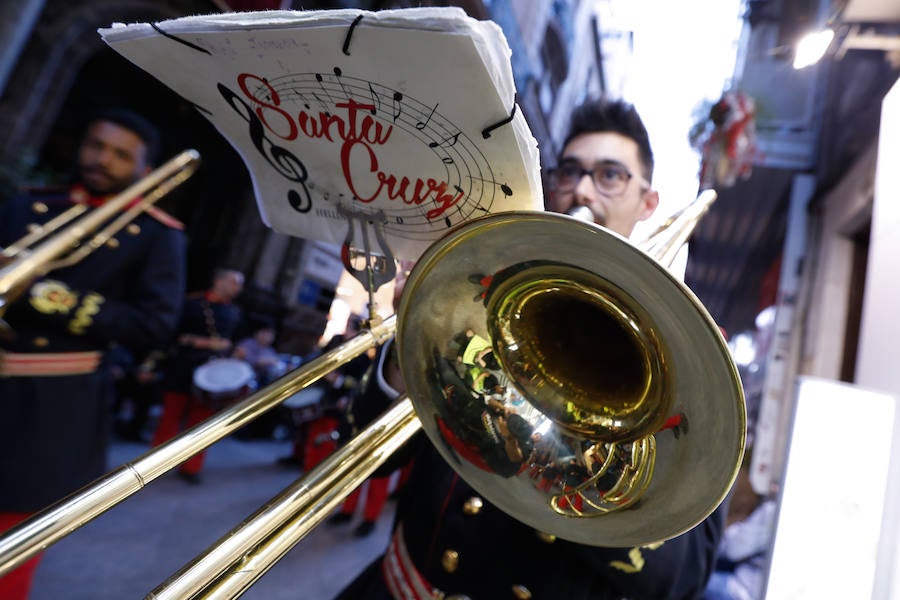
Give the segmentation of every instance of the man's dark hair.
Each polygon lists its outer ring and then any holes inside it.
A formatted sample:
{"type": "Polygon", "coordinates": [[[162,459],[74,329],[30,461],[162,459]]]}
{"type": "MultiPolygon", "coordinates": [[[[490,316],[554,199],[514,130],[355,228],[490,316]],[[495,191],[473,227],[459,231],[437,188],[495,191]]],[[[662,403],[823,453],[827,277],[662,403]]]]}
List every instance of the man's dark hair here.
{"type": "Polygon", "coordinates": [[[640,158],[645,168],[644,177],[650,182],[654,167],[654,161],[648,133],[644,124],[637,111],[632,104],[619,100],[600,98],[586,101],[574,109],[571,116],[569,132],[563,144],[563,148],[574,138],[582,134],[611,132],[619,134],[634,140],[638,146],[640,158]]]}
{"type": "Polygon", "coordinates": [[[161,137],[158,129],[147,119],[141,115],[131,110],[122,108],[105,108],[92,113],[88,121],[86,129],[96,122],[103,121],[109,122],[129,130],[141,138],[145,146],[147,162],[152,165],[156,165],[161,151],[161,137]]]}

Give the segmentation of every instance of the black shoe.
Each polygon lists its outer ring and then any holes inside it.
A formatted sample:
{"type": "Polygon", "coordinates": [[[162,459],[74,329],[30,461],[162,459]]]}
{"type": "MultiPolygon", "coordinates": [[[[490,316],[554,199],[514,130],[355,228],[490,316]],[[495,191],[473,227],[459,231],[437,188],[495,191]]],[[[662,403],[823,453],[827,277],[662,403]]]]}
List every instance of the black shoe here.
{"type": "Polygon", "coordinates": [[[351,521],[354,515],[340,512],[329,519],[328,522],[331,525],[338,525],[347,523],[351,521]]]}
{"type": "Polygon", "coordinates": [[[184,481],[192,485],[197,485],[201,483],[201,476],[197,473],[191,473],[182,471],[178,471],[178,477],[184,481]]]}
{"type": "Polygon", "coordinates": [[[376,523],[372,521],[364,520],[355,528],[353,533],[355,537],[365,537],[371,534],[374,531],[376,523]]]}

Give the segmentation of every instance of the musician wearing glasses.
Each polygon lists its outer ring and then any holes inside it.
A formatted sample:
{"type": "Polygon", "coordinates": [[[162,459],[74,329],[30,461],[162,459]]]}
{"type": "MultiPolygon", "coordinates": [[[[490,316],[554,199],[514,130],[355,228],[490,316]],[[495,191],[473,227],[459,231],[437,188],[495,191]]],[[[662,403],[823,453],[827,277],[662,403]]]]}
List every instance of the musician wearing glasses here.
{"type": "MultiPolygon", "coordinates": [[[[109,415],[108,381],[103,354],[113,340],[139,356],[168,343],[176,328],[184,286],[185,241],[180,222],[156,208],[138,217],[95,252],[75,264],[54,270],[31,285],[8,309],[4,317],[10,326],[0,343],[0,481],[0,530],[6,529],[40,509],[83,486],[105,472],[109,415]]],[[[76,204],[97,207],[150,172],[156,161],[160,143],[158,131],[142,117],[130,111],[115,109],[97,113],[87,124],[77,152],[75,181],[66,188],[33,192],[0,200],[0,247],[6,247],[76,204]]],[[[37,558],[0,580],[0,598],[26,598],[37,558]]]]}
{"type": "MultiPolygon", "coordinates": [[[[398,503],[395,525],[385,554],[374,562],[337,597],[341,600],[433,599],[536,599],[564,598],[568,600],[645,599],[682,599],[701,598],[714,564],[723,525],[724,508],[720,508],[694,529],[666,542],[631,548],[602,548],[568,542],[522,524],[483,499],[451,469],[431,443],[422,435],[410,442],[414,456],[413,469],[398,503]]],[[[653,157],[646,129],[633,106],[617,101],[590,101],[576,109],[556,167],[546,175],[548,209],[585,218],[628,238],[637,223],[651,216],[659,203],[658,193],[652,189],[653,157]]],[[[403,382],[394,380],[394,395],[402,391],[403,382]]]]}

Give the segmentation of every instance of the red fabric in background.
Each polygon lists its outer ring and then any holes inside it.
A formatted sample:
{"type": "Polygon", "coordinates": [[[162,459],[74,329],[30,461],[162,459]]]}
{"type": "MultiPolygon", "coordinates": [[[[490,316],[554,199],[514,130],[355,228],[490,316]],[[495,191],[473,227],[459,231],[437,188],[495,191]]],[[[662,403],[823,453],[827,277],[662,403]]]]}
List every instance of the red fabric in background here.
{"type": "MultiPolygon", "coordinates": [[[[0,578],[0,600],[27,600],[35,571],[43,554],[38,554],[12,571],[0,578]]],[[[20,513],[0,513],[0,533],[10,529],[31,515],[20,513]]]]}

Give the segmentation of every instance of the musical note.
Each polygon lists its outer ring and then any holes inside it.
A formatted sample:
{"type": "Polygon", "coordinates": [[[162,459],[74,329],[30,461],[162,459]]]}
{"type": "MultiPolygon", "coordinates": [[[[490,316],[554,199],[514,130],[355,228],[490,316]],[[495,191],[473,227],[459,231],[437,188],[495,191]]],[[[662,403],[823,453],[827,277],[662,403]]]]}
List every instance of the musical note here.
{"type": "Polygon", "coordinates": [[[437,102],[432,109],[425,122],[418,121],[415,126],[417,130],[423,130],[427,125],[430,121],[438,105],[437,102]]]}
{"type": "Polygon", "coordinates": [[[305,95],[296,88],[292,88],[292,90],[296,96],[297,96],[302,100],[303,104],[304,107],[308,110],[310,109],[310,105],[305,95]]]}
{"type": "Polygon", "coordinates": [[[352,92],[344,85],[341,78],[342,74],[342,70],[338,67],[334,67],[333,71],[338,82],[341,88],[347,96],[348,99],[351,99],[353,96],[352,92]]]}
{"type": "Polygon", "coordinates": [[[513,195],[513,191],[509,185],[504,183],[502,184],[496,181],[491,180],[477,177],[470,175],[469,177],[472,179],[499,186],[503,194],[508,197],[513,195]]]}
{"type": "Polygon", "coordinates": [[[452,227],[452,223],[449,217],[445,217],[444,221],[447,228],[448,226],[448,228],[452,227]]]}
{"type": "Polygon", "coordinates": [[[395,91],[392,98],[393,100],[392,106],[393,110],[393,119],[395,123],[402,112],[402,105],[400,104],[403,98],[402,92],[395,91]]]}
{"type": "Polygon", "coordinates": [[[441,159],[443,163],[447,165],[454,164],[454,161],[452,157],[446,156],[441,159]]]}
{"type": "Polygon", "coordinates": [[[372,86],[371,82],[369,82],[368,85],[372,101],[373,108],[370,111],[372,115],[375,115],[377,111],[381,106],[381,102],[380,97],[377,93],[372,86]]]}
{"type": "Polygon", "coordinates": [[[331,104],[335,104],[335,103],[329,92],[325,86],[322,75],[316,72],[315,77],[316,81],[318,82],[320,87],[325,94],[331,104]]]}
{"type": "Polygon", "coordinates": [[[427,145],[431,148],[435,148],[439,146],[444,147],[450,147],[454,146],[457,142],[461,132],[457,132],[457,133],[453,135],[446,138],[439,142],[431,142],[427,145]]]}

